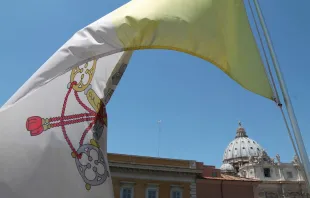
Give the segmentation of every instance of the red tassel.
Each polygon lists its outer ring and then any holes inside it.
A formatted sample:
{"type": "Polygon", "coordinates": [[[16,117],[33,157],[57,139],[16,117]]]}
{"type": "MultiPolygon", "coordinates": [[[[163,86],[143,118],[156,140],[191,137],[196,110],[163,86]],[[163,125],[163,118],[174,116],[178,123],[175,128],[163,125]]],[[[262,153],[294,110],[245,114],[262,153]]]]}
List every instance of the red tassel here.
{"type": "Polygon", "coordinates": [[[30,131],[31,136],[36,136],[41,134],[44,130],[42,120],[42,118],[38,116],[32,116],[34,117],[29,117],[26,122],[26,127],[28,131],[30,131]]]}

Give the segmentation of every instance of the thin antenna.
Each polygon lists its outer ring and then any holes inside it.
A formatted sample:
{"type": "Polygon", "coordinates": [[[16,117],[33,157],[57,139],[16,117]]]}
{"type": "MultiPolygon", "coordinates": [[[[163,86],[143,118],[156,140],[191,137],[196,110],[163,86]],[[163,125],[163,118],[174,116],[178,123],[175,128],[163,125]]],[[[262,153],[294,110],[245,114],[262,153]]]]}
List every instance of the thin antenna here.
{"type": "Polygon", "coordinates": [[[158,120],[157,122],[158,126],[158,156],[159,158],[160,144],[160,140],[161,128],[161,124],[162,120],[158,120]]]}

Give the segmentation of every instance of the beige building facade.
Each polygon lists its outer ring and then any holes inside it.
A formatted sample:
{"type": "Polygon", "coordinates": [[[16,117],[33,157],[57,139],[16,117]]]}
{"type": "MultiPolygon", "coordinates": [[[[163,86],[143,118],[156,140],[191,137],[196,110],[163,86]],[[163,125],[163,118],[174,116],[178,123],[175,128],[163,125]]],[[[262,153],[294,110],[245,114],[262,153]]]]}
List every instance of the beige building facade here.
{"type": "Polygon", "coordinates": [[[118,198],[188,198],[196,198],[196,177],[201,174],[202,170],[197,169],[196,162],[188,160],[180,160],[157,158],[137,156],[117,154],[113,154],[109,153],[108,157],[114,190],[115,197],[118,198]]]}

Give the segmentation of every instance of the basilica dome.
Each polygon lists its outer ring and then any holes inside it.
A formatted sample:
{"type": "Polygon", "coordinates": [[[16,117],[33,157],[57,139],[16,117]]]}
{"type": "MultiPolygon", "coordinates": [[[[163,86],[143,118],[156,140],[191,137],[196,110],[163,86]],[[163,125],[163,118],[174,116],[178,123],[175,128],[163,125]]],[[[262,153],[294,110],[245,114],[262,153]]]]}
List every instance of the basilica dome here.
{"type": "Polygon", "coordinates": [[[248,137],[245,130],[242,126],[240,122],[239,121],[239,126],[237,130],[235,139],[231,142],[229,144],[226,149],[224,153],[223,159],[223,163],[225,164],[230,163],[228,164],[233,164],[243,162],[248,162],[250,157],[254,156],[255,157],[259,156],[259,155],[263,150],[263,148],[255,141],[249,138],[248,137]]]}

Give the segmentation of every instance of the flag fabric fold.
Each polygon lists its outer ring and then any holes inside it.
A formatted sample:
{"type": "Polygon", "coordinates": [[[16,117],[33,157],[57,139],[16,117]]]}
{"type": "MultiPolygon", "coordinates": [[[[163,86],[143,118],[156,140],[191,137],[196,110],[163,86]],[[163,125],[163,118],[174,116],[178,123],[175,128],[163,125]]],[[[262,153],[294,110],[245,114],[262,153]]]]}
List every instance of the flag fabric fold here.
{"type": "Polygon", "coordinates": [[[269,99],[273,99],[273,93],[248,22],[245,8],[242,0],[133,0],[77,32],[39,68],[27,82],[8,100],[0,110],[0,129],[1,133],[0,144],[2,151],[0,155],[2,159],[0,173],[0,192],[7,198],[32,197],[58,198],[71,197],[80,198],[113,197],[111,176],[107,160],[106,147],[107,116],[105,107],[125,71],[134,50],[149,49],[162,49],[175,50],[196,56],[212,63],[245,88],[269,99]]]}
{"type": "Polygon", "coordinates": [[[210,62],[223,71],[242,86],[250,91],[270,99],[274,98],[273,92],[260,57],[260,54],[250,27],[244,5],[242,0],[159,0],[155,1],[149,0],[133,0],[96,21],[79,31],[54,54],[3,107],[10,105],[29,93],[76,66],[95,58],[107,56],[121,51],[145,49],[164,49],[181,51],[201,58],[210,62]]]}

